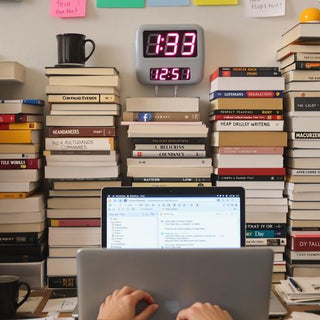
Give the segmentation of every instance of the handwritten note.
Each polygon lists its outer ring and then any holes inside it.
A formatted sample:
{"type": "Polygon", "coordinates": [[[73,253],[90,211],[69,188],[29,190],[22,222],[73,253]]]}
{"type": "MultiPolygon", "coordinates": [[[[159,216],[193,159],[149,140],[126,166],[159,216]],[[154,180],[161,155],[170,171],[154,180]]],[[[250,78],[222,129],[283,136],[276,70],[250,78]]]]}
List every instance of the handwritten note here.
{"type": "Polygon", "coordinates": [[[97,0],[97,7],[100,8],[143,8],[144,6],[144,0],[97,0]]]}
{"type": "Polygon", "coordinates": [[[74,309],[77,303],[77,297],[72,297],[70,298],[50,299],[48,300],[46,305],[43,310],[43,312],[50,312],[54,311],[61,312],[72,312],[74,309]]]}
{"type": "Polygon", "coordinates": [[[285,15],[285,0],[246,0],[246,15],[249,17],[264,17],[281,16],[285,15]]]}
{"type": "Polygon", "coordinates": [[[190,5],[190,0],[147,0],[146,3],[147,6],[152,6],[156,7],[165,6],[186,6],[190,5]]]}
{"type": "Polygon", "coordinates": [[[217,5],[236,5],[238,4],[238,0],[194,0],[194,5],[200,5],[208,6],[217,5]]]}
{"type": "Polygon", "coordinates": [[[86,0],[51,0],[50,5],[50,16],[53,17],[73,18],[74,17],[84,17],[86,14],[86,0]]]}

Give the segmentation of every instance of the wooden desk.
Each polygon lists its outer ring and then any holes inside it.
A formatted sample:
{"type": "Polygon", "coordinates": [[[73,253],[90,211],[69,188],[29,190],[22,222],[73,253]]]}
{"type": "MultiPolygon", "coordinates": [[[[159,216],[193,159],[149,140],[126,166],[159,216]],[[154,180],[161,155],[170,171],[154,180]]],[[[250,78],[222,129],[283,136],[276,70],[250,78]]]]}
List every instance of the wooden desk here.
{"type": "MultiPolygon", "coordinates": [[[[24,317],[46,317],[47,315],[48,314],[42,312],[43,309],[53,293],[53,291],[48,289],[46,290],[33,291],[30,296],[42,296],[43,298],[41,302],[36,310],[33,314],[17,314],[16,318],[14,319],[24,319],[24,317]]],[[[302,312],[308,310],[320,310],[320,306],[318,305],[311,305],[291,306],[287,306],[284,302],[283,304],[288,311],[288,315],[283,319],[289,319],[290,317],[290,313],[294,311],[298,311],[302,312]]],[[[71,313],[60,313],[59,317],[71,317],[71,313]]],[[[269,318],[275,320],[280,319],[282,318],[269,318]]],[[[276,292],[274,293],[278,296],[276,292]]],[[[280,301],[282,301],[281,298],[280,301]]]]}

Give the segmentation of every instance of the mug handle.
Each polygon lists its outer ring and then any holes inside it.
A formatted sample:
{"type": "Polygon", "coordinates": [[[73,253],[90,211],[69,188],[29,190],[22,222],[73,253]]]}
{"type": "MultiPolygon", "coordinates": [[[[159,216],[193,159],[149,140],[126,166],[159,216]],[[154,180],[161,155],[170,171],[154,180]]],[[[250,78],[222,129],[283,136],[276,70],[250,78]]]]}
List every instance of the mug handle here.
{"type": "Polygon", "coordinates": [[[18,288],[19,290],[21,286],[24,285],[27,287],[27,292],[25,296],[23,297],[21,301],[17,303],[17,309],[29,298],[31,291],[31,289],[28,283],[24,282],[19,282],[18,288]]]}
{"type": "Polygon", "coordinates": [[[90,53],[86,58],[85,56],[85,61],[87,61],[91,56],[95,50],[95,45],[94,41],[90,39],[86,39],[84,42],[85,45],[86,42],[90,42],[92,45],[92,49],[90,53]]]}

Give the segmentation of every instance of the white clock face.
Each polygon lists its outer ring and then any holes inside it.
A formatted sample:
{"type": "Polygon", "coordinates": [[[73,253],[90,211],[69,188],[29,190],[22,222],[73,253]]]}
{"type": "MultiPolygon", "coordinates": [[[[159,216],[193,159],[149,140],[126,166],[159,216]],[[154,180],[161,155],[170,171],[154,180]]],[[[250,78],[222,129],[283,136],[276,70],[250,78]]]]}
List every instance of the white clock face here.
{"type": "Polygon", "coordinates": [[[140,82],[145,84],[162,85],[172,85],[195,84],[202,81],[204,61],[204,33],[202,28],[198,25],[191,24],[175,25],[169,25],[143,25],[137,30],[136,39],[136,65],[137,77],[140,82]]]}

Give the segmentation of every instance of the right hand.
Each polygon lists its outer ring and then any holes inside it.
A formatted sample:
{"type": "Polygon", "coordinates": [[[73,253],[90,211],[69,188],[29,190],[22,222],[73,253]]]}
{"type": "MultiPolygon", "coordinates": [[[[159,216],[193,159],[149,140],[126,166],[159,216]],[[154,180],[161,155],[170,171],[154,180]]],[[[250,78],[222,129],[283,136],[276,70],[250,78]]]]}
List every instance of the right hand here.
{"type": "Polygon", "coordinates": [[[178,314],[176,320],[233,320],[229,313],[218,306],[217,305],[213,305],[209,303],[203,303],[197,302],[188,308],[181,310],[178,314]]]}

